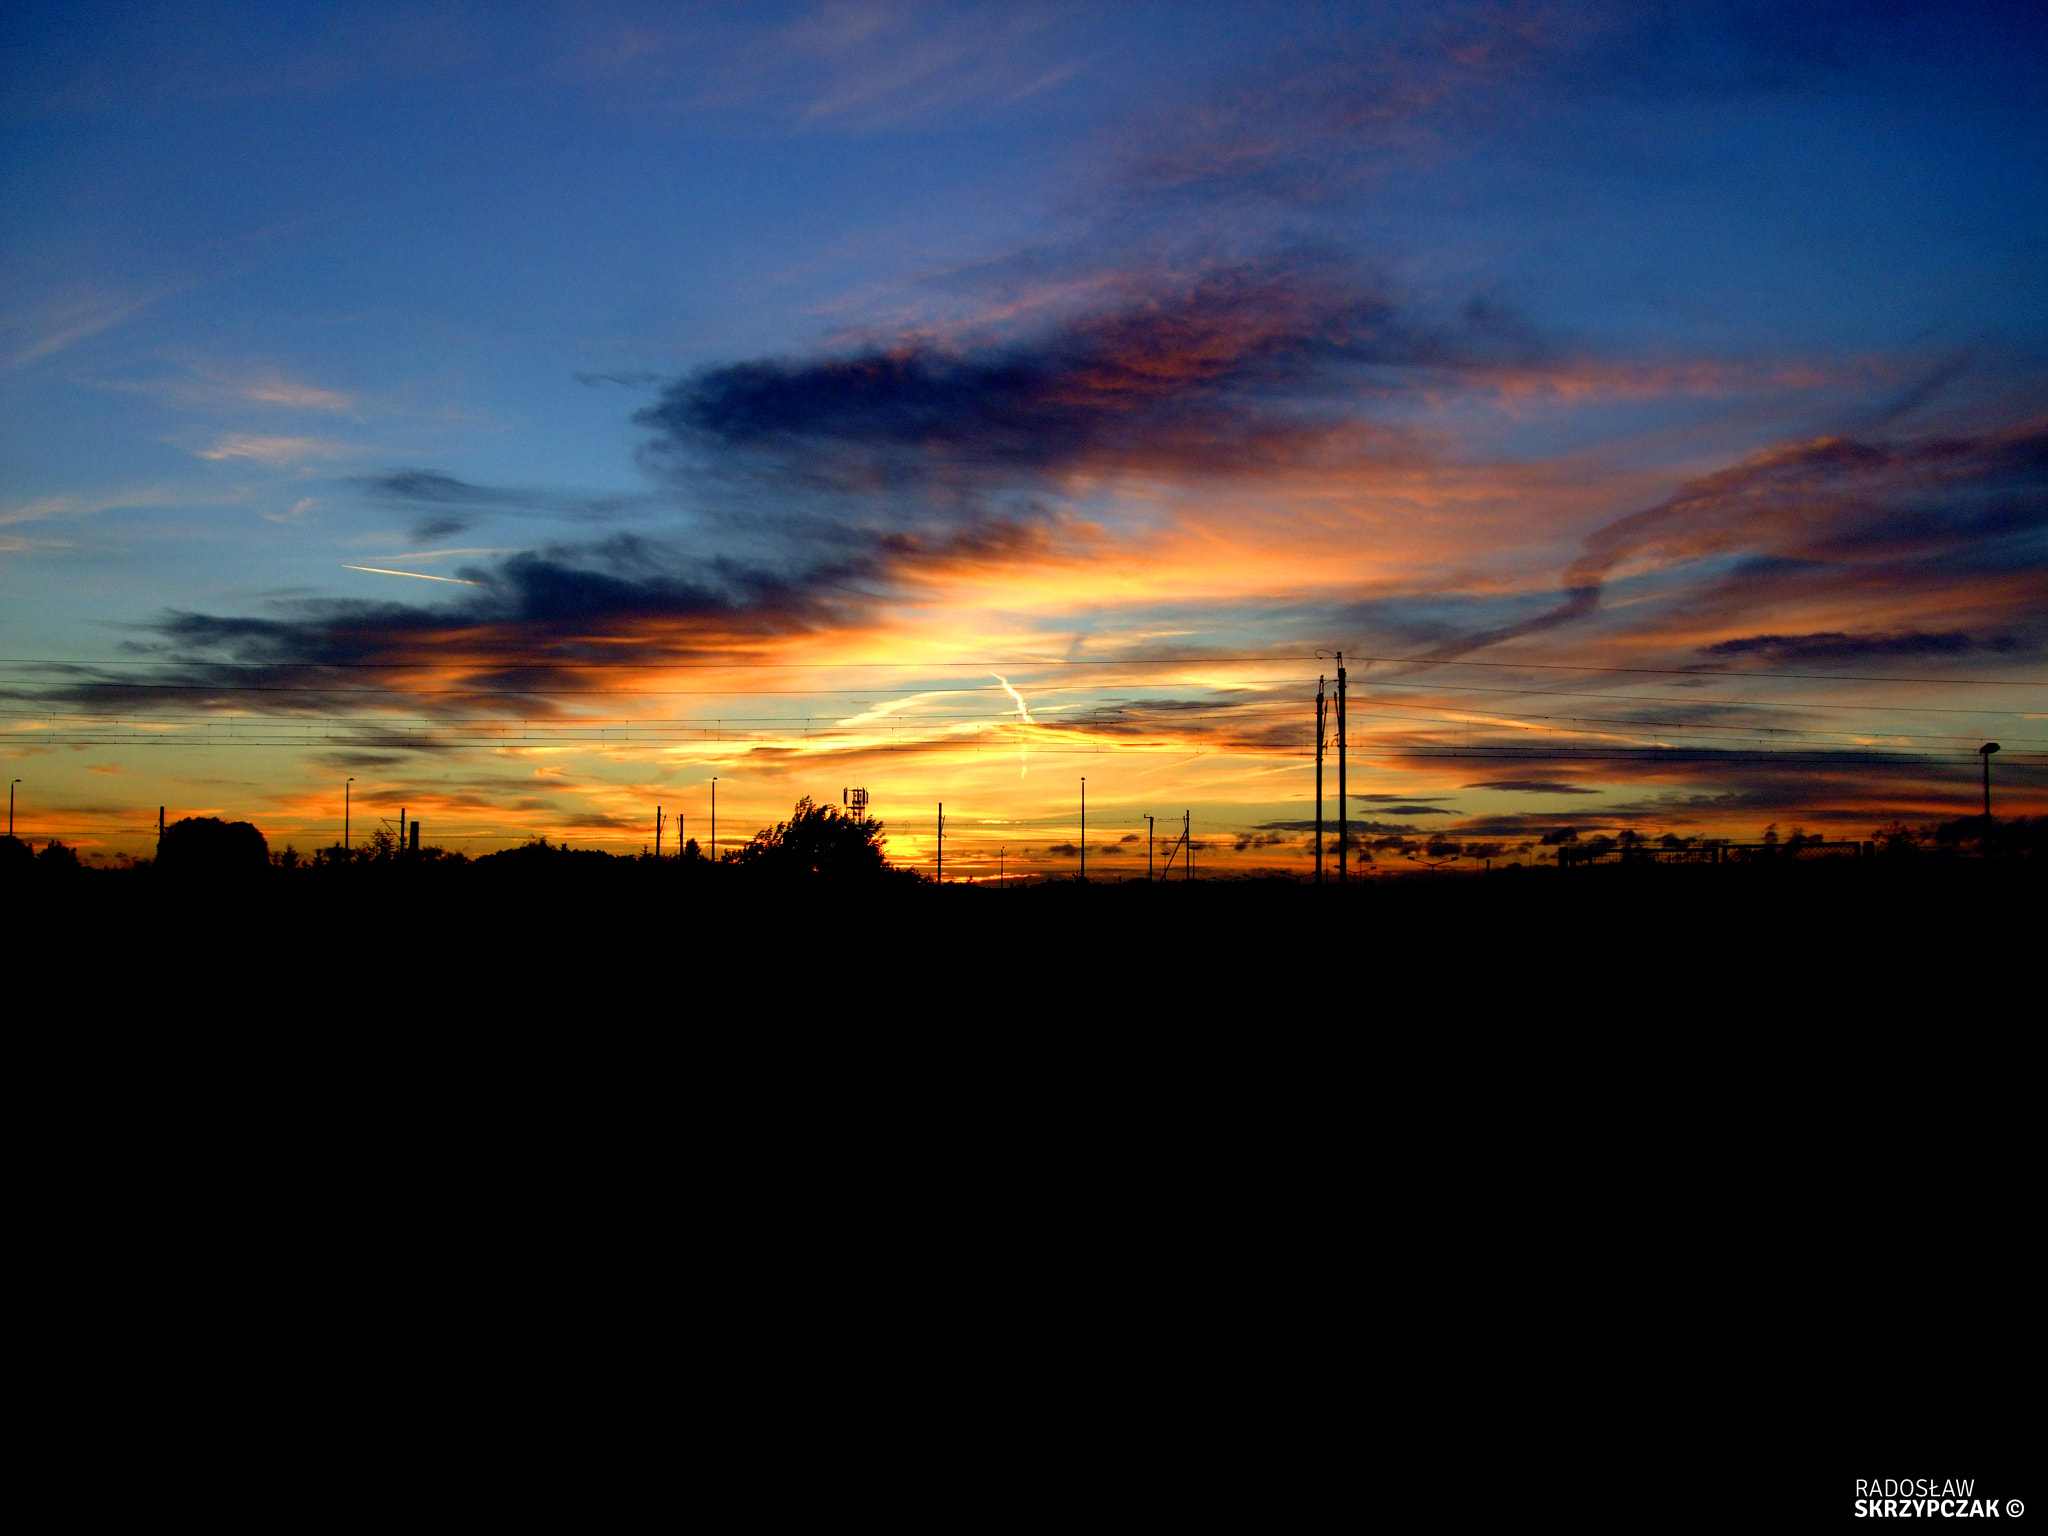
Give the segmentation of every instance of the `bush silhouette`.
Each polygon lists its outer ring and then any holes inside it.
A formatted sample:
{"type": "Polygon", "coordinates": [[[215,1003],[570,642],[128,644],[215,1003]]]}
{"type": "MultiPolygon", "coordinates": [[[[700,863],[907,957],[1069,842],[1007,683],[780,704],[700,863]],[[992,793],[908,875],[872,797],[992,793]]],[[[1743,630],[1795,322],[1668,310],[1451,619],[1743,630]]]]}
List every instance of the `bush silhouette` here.
{"type": "Polygon", "coordinates": [[[70,871],[82,868],[76,851],[53,837],[37,858],[37,865],[45,871],[70,871]]]}
{"type": "Polygon", "coordinates": [[[26,875],[33,868],[34,852],[26,842],[11,835],[0,836],[0,878],[26,875]]]}
{"type": "Polygon", "coordinates": [[[268,844],[258,829],[248,822],[225,823],[217,818],[186,818],[167,827],[159,845],[158,866],[167,871],[188,875],[227,876],[260,875],[270,868],[268,844]]]}
{"type": "Polygon", "coordinates": [[[766,876],[779,878],[815,875],[840,880],[877,878],[888,868],[879,845],[884,826],[880,821],[850,816],[837,807],[817,805],[807,796],[795,805],[791,819],[756,833],[748,843],[722,860],[766,876]]]}

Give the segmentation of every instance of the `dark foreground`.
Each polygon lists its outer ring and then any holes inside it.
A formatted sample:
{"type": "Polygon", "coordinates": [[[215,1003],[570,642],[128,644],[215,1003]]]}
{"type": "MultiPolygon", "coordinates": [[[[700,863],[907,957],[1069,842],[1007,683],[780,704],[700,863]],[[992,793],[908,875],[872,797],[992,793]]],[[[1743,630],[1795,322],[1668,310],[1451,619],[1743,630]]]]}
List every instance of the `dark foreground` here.
{"type": "MultiPolygon", "coordinates": [[[[1845,1477],[1921,1467],[1928,1427],[1969,1428],[1964,1472],[2002,1468],[1973,1412],[1997,1406],[2031,1268],[2011,1257],[2027,1203],[2044,870],[2037,863],[1870,862],[1612,867],[1372,880],[1342,890],[1271,881],[977,889],[879,882],[766,884],[726,868],[501,879],[396,864],[365,879],[170,880],[153,871],[0,889],[9,1054],[41,1264],[139,1359],[188,1334],[214,1371],[216,1310],[271,1340],[267,1312],[393,1381],[473,1334],[477,1383],[534,1370],[536,1326],[667,1378],[729,1343],[778,1394],[843,1374],[851,1423],[886,1369],[833,1361],[931,1336],[935,1355],[1039,1361],[1076,1400],[1137,1341],[1163,1391],[1270,1357],[1281,1378],[1364,1381],[1372,1437],[1398,1422],[1455,1464],[1455,1483],[1519,1499],[1489,1442],[1517,1443],[1584,1383],[1610,1416],[1745,1385],[1744,1435],[1773,1402],[1800,1422],[1740,1467],[1754,1484],[1774,1447],[1797,1446],[1801,1486],[1846,1494],[1845,1477]],[[1912,1433],[1887,1460],[1864,1429],[1912,1433]]],[[[1347,1466],[1355,1428],[1311,1392],[1310,1456],[1347,1466]]],[[[1684,1435],[1683,1458],[1655,1499],[1699,1472],[1684,1435]]]]}
{"type": "Polygon", "coordinates": [[[1388,1022],[1451,1028],[1534,1020],[1759,1020],[1798,1006],[1826,1019],[1853,1005],[1887,1018],[1915,1008],[1958,1020],[2029,1008],[2048,892],[2048,867],[2038,861],[1878,860],[1750,866],[1618,866],[1366,879],[1342,889],[1275,880],[1093,885],[1063,882],[1003,890],[889,880],[771,882],[703,864],[680,871],[640,860],[500,871],[426,865],[233,879],[181,878],[145,869],[0,884],[0,919],[11,994],[129,1018],[150,1008],[221,1020],[554,1020],[600,1029],[657,1023],[836,1025],[876,1019],[970,1027],[983,1020],[1027,1020],[1050,1027],[1212,1023],[1298,1028],[1388,1022]]]}

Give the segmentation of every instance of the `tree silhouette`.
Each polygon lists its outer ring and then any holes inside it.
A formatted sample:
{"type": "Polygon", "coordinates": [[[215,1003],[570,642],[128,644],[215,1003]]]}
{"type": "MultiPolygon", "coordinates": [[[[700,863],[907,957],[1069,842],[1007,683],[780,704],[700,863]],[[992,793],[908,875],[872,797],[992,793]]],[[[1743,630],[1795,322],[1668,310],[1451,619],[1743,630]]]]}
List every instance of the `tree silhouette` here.
{"type": "Polygon", "coordinates": [[[43,871],[72,871],[82,867],[76,851],[53,838],[37,857],[37,864],[43,871]]]}
{"type": "Polygon", "coordinates": [[[159,844],[158,866],[168,872],[199,875],[246,875],[264,873],[271,867],[267,843],[260,831],[248,822],[226,823],[215,817],[182,819],[167,828],[159,844]]]}
{"type": "Polygon", "coordinates": [[[874,878],[888,869],[879,844],[884,824],[875,820],[850,816],[837,807],[817,805],[808,796],[798,801],[789,820],[757,832],[746,844],[721,860],[765,875],[783,877],[817,875],[840,880],[874,878]]]}

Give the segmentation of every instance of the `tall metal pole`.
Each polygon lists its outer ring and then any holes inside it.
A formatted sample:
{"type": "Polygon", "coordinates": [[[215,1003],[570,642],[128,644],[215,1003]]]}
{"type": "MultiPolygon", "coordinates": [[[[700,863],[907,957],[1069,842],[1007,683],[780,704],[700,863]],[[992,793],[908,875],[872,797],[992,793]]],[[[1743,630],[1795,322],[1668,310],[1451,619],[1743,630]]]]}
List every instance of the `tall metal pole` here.
{"type": "Polygon", "coordinates": [[[716,785],[718,781],[717,776],[713,776],[711,782],[711,862],[715,865],[717,861],[716,809],[716,785]]]}
{"type": "Polygon", "coordinates": [[[1191,882],[1193,852],[1191,838],[1191,811],[1184,811],[1184,823],[1183,846],[1185,850],[1184,867],[1186,880],[1191,882]]]}
{"type": "Polygon", "coordinates": [[[1145,817],[1148,824],[1147,844],[1148,848],[1148,884],[1154,881],[1153,862],[1154,834],[1154,817],[1148,813],[1145,817]]]}
{"type": "Polygon", "coordinates": [[[1346,709],[1347,676],[1340,651],[1338,655],[1336,711],[1337,715],[1339,820],[1338,884],[1348,883],[1348,807],[1346,709]]]}
{"type": "Polygon", "coordinates": [[[939,802],[937,817],[937,882],[943,884],[943,835],[944,827],[943,802],[939,802]]]}
{"type": "Polygon", "coordinates": [[[1983,778],[1984,814],[1987,836],[1991,825],[1991,809],[1989,775],[1990,757],[2001,750],[2001,746],[1996,742],[1983,744],[1979,751],[1983,764],[1983,778]]]}
{"type": "Polygon", "coordinates": [[[350,831],[350,811],[351,789],[353,778],[345,780],[344,848],[346,852],[351,846],[350,831]]]}
{"type": "Polygon", "coordinates": [[[661,856],[662,826],[663,814],[662,809],[658,804],[657,809],[657,816],[655,850],[655,855],[657,859],[661,856]]]}
{"type": "Polygon", "coordinates": [[[1316,704],[1315,756],[1315,883],[1321,884],[1324,880],[1323,774],[1326,739],[1327,701],[1325,677],[1319,676],[1316,704]]]}
{"type": "Polygon", "coordinates": [[[10,783],[8,835],[11,839],[14,835],[15,819],[15,799],[16,791],[15,787],[21,781],[17,778],[10,783]]]}
{"type": "Polygon", "coordinates": [[[1081,786],[1080,833],[1081,837],[1080,852],[1080,878],[1085,882],[1086,848],[1086,778],[1082,775],[1081,786]]]}

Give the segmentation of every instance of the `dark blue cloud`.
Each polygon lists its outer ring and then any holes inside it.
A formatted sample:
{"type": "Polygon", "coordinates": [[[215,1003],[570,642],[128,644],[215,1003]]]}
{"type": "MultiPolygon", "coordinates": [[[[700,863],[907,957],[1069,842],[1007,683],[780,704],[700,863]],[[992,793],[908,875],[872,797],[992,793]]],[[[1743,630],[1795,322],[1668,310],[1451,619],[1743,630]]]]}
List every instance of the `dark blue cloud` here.
{"type": "MultiPolygon", "coordinates": [[[[675,381],[636,420],[656,433],[651,452],[688,475],[740,469],[841,492],[913,480],[938,484],[959,473],[1030,481],[1085,462],[1200,471],[1266,469],[1321,449],[1373,399],[1415,387],[1418,375],[1473,374],[1535,362],[1542,346],[1511,314],[1478,302],[1433,320],[1406,311],[1383,283],[1354,265],[1319,253],[1294,252],[1197,273],[1131,282],[1114,302],[1018,340],[950,348],[917,339],[843,355],[751,361],[704,370],[675,381]]],[[[1398,452],[1402,440],[1388,432],[1380,449],[1398,452]]]]}

